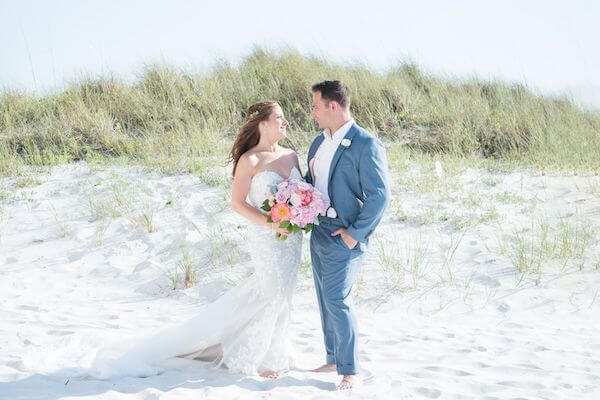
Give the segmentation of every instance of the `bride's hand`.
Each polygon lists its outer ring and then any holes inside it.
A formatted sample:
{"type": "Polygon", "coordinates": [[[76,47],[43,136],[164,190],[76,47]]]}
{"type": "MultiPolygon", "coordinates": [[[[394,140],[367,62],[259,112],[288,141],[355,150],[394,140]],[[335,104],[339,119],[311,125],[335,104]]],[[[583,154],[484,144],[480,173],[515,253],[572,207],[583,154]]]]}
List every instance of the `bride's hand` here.
{"type": "Polygon", "coordinates": [[[271,223],[271,229],[280,235],[286,237],[289,235],[289,231],[285,228],[281,228],[278,223],[271,223]]]}

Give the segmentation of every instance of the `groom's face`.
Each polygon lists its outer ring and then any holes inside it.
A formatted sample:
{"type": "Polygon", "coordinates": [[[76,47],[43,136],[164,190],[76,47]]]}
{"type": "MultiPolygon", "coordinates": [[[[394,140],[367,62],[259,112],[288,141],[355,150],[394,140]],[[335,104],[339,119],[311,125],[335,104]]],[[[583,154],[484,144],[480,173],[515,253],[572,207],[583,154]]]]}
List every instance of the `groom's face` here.
{"type": "Polygon", "coordinates": [[[330,102],[322,99],[321,92],[317,91],[313,93],[312,105],[311,110],[311,115],[317,124],[319,129],[324,129],[329,127],[329,123],[331,119],[330,102]]]}

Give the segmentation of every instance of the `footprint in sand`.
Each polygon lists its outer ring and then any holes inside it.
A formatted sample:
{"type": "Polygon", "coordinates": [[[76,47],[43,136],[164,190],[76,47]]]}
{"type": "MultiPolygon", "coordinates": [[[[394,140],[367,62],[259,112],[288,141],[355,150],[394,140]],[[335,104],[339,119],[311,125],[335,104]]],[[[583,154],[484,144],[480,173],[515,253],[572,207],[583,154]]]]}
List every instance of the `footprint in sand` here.
{"type": "Polygon", "coordinates": [[[418,379],[429,379],[433,380],[435,377],[435,375],[429,372],[409,372],[408,375],[418,379]]]}
{"type": "Polygon", "coordinates": [[[138,273],[145,270],[151,270],[154,264],[152,262],[148,261],[143,261],[135,266],[133,270],[133,273],[138,273]]]}
{"type": "Polygon", "coordinates": [[[535,382],[521,381],[502,381],[496,383],[500,385],[506,386],[523,389],[529,389],[540,390],[545,389],[545,386],[541,384],[535,382]]]}
{"type": "Polygon", "coordinates": [[[22,305],[17,308],[19,309],[29,311],[33,311],[37,312],[40,311],[40,308],[37,306],[22,305]]]}
{"type": "Polygon", "coordinates": [[[7,366],[15,369],[20,371],[24,371],[26,370],[25,366],[22,361],[18,360],[16,361],[10,361],[5,364],[7,366]]]}
{"type": "Polygon", "coordinates": [[[468,348],[465,348],[461,349],[456,349],[455,352],[460,353],[471,353],[472,351],[472,350],[468,348]]]}
{"type": "Polygon", "coordinates": [[[439,398],[441,396],[441,392],[440,391],[436,389],[432,389],[421,387],[416,389],[417,393],[428,398],[435,399],[435,398],[439,398]]]}
{"type": "Polygon", "coordinates": [[[391,387],[392,389],[396,389],[402,387],[402,381],[398,380],[393,380],[391,383],[391,387]]]}
{"type": "Polygon", "coordinates": [[[509,311],[510,310],[510,306],[507,304],[505,303],[501,303],[503,304],[498,305],[497,310],[500,312],[505,313],[509,311]]]}
{"type": "Polygon", "coordinates": [[[517,329],[522,329],[527,327],[524,325],[512,322],[507,322],[502,325],[506,328],[517,329]]]}
{"type": "Polygon", "coordinates": [[[470,373],[465,371],[452,369],[450,368],[446,368],[434,366],[428,366],[430,367],[425,367],[425,369],[431,371],[436,372],[447,375],[458,376],[466,376],[473,375],[470,373]]]}
{"type": "Polygon", "coordinates": [[[74,262],[79,260],[87,253],[83,252],[74,252],[68,255],[68,261],[70,262],[74,262]]]}
{"type": "Polygon", "coordinates": [[[17,333],[17,336],[21,342],[24,346],[40,346],[35,343],[29,340],[28,338],[23,335],[19,333],[17,333]]]}
{"type": "Polygon", "coordinates": [[[140,240],[133,240],[135,241],[128,242],[124,245],[134,254],[138,254],[146,252],[149,246],[142,241],[140,240]]]}
{"type": "Polygon", "coordinates": [[[520,363],[515,365],[517,365],[517,366],[529,369],[543,371],[543,369],[538,366],[534,364],[528,363],[520,363]]]}
{"type": "Polygon", "coordinates": [[[49,330],[51,331],[47,331],[48,336],[49,335],[58,336],[64,336],[74,334],[74,332],[72,331],[65,331],[53,330],[49,330]]]}
{"type": "Polygon", "coordinates": [[[501,286],[500,281],[496,279],[486,275],[478,274],[473,277],[472,281],[486,287],[491,288],[497,288],[501,286]]]}
{"type": "Polygon", "coordinates": [[[476,368],[490,368],[491,366],[491,365],[481,362],[475,362],[471,364],[476,368]]]}

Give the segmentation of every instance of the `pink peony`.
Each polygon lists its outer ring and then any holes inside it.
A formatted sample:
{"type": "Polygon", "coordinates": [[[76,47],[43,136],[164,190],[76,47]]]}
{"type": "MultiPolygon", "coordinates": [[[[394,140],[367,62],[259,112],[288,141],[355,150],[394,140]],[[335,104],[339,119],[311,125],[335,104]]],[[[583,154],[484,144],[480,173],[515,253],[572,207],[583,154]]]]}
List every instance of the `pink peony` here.
{"type": "Polygon", "coordinates": [[[284,203],[279,203],[274,205],[272,209],[270,210],[269,214],[274,222],[278,222],[282,221],[289,220],[291,212],[290,208],[284,203]]]}
{"type": "Polygon", "coordinates": [[[306,206],[310,204],[313,198],[312,192],[311,192],[308,190],[303,190],[301,193],[301,204],[302,206],[306,206]]]}

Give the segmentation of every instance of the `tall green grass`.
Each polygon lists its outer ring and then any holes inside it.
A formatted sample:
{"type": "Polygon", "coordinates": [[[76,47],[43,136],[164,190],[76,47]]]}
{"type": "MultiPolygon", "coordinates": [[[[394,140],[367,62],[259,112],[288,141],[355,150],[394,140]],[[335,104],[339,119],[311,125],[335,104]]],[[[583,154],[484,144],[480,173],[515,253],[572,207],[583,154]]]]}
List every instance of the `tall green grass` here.
{"type": "Polygon", "coordinates": [[[224,164],[233,138],[244,119],[244,113],[249,105],[260,100],[275,99],[281,104],[290,122],[290,136],[286,144],[304,153],[315,132],[310,115],[311,84],[324,79],[341,79],[347,83],[352,93],[352,111],[357,121],[396,148],[400,146],[414,153],[438,153],[506,161],[537,168],[600,172],[600,113],[581,110],[567,99],[537,96],[523,85],[481,80],[454,81],[428,75],[412,63],[402,63],[382,74],[361,65],[338,65],[291,50],[277,52],[256,49],[235,66],[223,61],[216,63],[209,72],[192,74],[167,66],[148,66],[136,83],[128,84],[114,77],[86,79],[71,85],[62,92],[38,98],[11,90],[0,94],[0,175],[14,175],[23,165],[51,165],[79,160],[115,160],[145,164],[165,172],[194,172],[211,178],[210,169],[224,164]]]}

